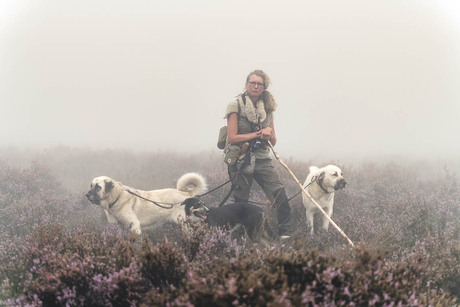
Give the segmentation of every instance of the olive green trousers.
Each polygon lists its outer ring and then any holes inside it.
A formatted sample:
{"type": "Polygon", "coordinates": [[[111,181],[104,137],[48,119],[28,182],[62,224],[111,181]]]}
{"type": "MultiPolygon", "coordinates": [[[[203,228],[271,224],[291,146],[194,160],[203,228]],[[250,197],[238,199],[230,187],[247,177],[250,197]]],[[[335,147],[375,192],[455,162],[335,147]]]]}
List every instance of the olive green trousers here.
{"type": "Polygon", "coordinates": [[[235,202],[248,202],[251,188],[254,180],[257,182],[264,192],[270,202],[276,210],[279,227],[279,233],[281,234],[286,232],[290,225],[290,213],[291,209],[289,203],[284,187],[281,183],[277,172],[272,164],[272,160],[268,158],[268,159],[255,159],[254,173],[250,174],[243,174],[242,172],[238,172],[238,165],[229,166],[229,174],[235,187],[232,194],[233,198],[235,202]]]}

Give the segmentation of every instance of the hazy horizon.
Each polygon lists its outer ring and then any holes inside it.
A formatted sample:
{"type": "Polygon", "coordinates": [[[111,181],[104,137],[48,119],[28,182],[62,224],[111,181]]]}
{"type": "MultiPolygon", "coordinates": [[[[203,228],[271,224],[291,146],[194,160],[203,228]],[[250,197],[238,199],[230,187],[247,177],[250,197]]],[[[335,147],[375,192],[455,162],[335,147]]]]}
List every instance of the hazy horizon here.
{"type": "Polygon", "coordinates": [[[337,160],[367,156],[398,155],[406,157],[457,158],[460,154],[460,88],[460,4],[444,1],[398,1],[372,2],[360,0],[296,1],[173,1],[169,2],[143,1],[21,1],[5,0],[0,3],[0,138],[0,147],[51,147],[59,145],[97,149],[113,148],[137,151],[162,150],[199,152],[216,149],[217,130],[226,123],[223,118],[227,103],[242,90],[247,73],[255,69],[264,69],[273,81],[270,88],[278,103],[275,120],[278,143],[275,149],[283,156],[308,160],[317,157],[337,160]]]}

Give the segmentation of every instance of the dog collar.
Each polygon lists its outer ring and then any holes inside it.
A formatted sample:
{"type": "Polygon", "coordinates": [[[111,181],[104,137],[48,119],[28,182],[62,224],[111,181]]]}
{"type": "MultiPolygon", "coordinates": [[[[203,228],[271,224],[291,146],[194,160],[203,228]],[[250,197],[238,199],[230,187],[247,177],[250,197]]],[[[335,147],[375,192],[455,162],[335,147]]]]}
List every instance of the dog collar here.
{"type": "Polygon", "coordinates": [[[322,184],[322,179],[318,179],[317,182],[318,180],[318,184],[322,190],[326,192],[328,194],[333,193],[328,191],[326,191],[328,190],[324,188],[322,184]]]}
{"type": "Polygon", "coordinates": [[[120,194],[114,202],[110,203],[108,207],[111,208],[112,208],[119,199],[121,194],[120,194]]]}

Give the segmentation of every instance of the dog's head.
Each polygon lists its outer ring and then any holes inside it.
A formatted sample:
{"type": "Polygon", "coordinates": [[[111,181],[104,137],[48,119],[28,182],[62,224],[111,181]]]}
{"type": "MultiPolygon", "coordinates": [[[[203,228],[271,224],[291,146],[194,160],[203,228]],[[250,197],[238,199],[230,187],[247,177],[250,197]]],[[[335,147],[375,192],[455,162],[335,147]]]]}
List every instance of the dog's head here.
{"type": "Polygon", "coordinates": [[[206,207],[204,202],[202,201],[200,197],[192,197],[184,200],[185,201],[181,204],[185,206],[185,213],[186,217],[190,218],[192,222],[196,222],[198,221],[205,220],[207,217],[208,212],[209,214],[209,208],[206,207]]]}
{"type": "Polygon", "coordinates": [[[343,176],[342,170],[338,167],[334,165],[329,165],[321,169],[317,179],[320,185],[329,192],[331,193],[338,190],[345,188],[347,183],[343,176]]]}
{"type": "Polygon", "coordinates": [[[103,206],[105,200],[110,203],[111,199],[112,200],[114,192],[113,192],[115,185],[114,180],[108,177],[104,176],[100,176],[93,179],[91,184],[90,189],[87,193],[86,196],[89,201],[94,204],[103,206]]]}

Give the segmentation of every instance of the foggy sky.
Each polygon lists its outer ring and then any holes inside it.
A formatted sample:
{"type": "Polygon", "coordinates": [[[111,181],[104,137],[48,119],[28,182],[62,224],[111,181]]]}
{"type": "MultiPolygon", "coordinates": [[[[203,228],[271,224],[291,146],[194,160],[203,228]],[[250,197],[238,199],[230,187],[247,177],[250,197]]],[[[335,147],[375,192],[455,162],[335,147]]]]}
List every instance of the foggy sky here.
{"type": "Polygon", "coordinates": [[[205,151],[216,149],[217,130],[226,123],[223,118],[227,103],[243,89],[246,76],[252,69],[264,69],[273,80],[270,88],[278,103],[275,119],[279,154],[308,160],[317,157],[336,159],[380,154],[412,156],[451,157],[460,154],[460,6],[452,1],[400,0],[378,1],[353,0],[299,1],[184,1],[56,1],[0,0],[0,146],[47,146],[64,145],[97,149],[120,148],[135,150],[158,150],[205,151]]]}

